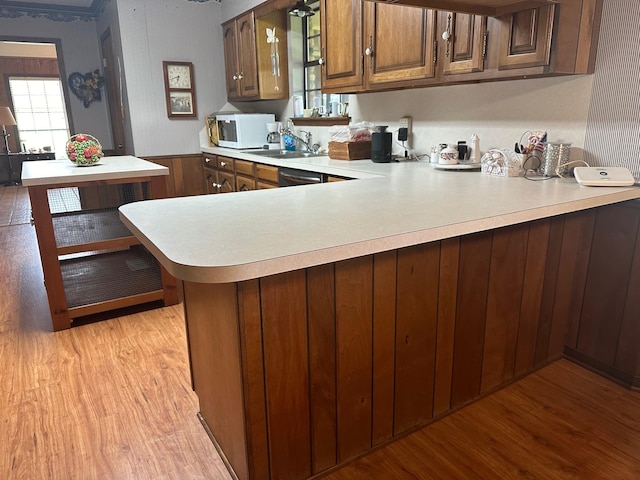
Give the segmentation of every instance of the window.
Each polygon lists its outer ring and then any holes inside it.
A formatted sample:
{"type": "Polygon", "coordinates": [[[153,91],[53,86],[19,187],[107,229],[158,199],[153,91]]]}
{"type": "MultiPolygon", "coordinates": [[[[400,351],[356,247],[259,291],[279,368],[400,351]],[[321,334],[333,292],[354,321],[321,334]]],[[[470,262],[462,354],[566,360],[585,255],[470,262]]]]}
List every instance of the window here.
{"type": "Polygon", "coordinates": [[[330,115],[329,107],[332,102],[348,102],[348,96],[335,94],[328,95],[321,92],[322,67],[320,61],[322,56],[321,41],[321,23],[319,1],[309,2],[307,4],[316,14],[312,16],[307,16],[302,19],[303,43],[304,89],[304,100],[305,108],[318,108],[320,114],[326,115],[330,115]]]}
{"type": "Polygon", "coordinates": [[[319,2],[312,2],[307,5],[316,13],[312,16],[307,16],[303,18],[303,38],[304,44],[303,52],[305,99],[305,108],[318,108],[324,104],[321,91],[321,66],[320,62],[321,56],[320,17],[319,2]]]}
{"type": "Polygon", "coordinates": [[[56,152],[58,157],[64,157],[66,141],[70,136],[61,82],[59,78],[39,77],[9,77],[9,84],[18,131],[19,145],[24,151],[40,151],[50,147],[52,151],[56,152]]]}

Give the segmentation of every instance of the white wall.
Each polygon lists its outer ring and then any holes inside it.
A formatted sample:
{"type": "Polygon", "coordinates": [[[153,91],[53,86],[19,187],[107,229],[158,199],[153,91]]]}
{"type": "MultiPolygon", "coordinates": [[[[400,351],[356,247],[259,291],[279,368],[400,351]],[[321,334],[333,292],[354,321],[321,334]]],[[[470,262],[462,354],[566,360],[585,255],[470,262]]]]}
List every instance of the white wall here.
{"type": "MultiPolygon", "coordinates": [[[[431,146],[440,143],[456,143],[460,140],[470,141],[471,135],[479,135],[481,151],[491,148],[513,148],[524,132],[530,130],[543,130],[548,132],[548,141],[569,142],[575,147],[572,152],[574,157],[581,158],[592,82],[592,76],[569,76],[563,77],[507,81],[405,90],[392,92],[351,95],[349,109],[354,120],[362,119],[380,125],[389,125],[389,130],[396,132],[400,117],[408,115],[413,118],[413,136],[410,143],[416,154],[427,154],[431,146]]],[[[401,147],[396,144],[395,151],[401,153],[401,147]]]]}
{"type": "Polygon", "coordinates": [[[640,3],[636,0],[606,0],[604,6],[593,91],[588,119],[585,146],[587,150],[587,160],[590,164],[598,166],[625,166],[631,170],[637,181],[640,181],[640,29],[640,3]]]}
{"type": "MultiPolygon", "coordinates": [[[[67,77],[74,72],[86,73],[98,69],[102,71],[100,63],[99,42],[95,22],[87,22],[79,20],[68,22],[62,22],[54,21],[43,18],[33,18],[24,16],[17,18],[0,18],[0,34],[4,37],[17,37],[21,38],[30,37],[49,40],[60,39],[65,72],[67,77]]],[[[64,93],[69,99],[74,129],[73,133],[88,133],[99,139],[105,149],[112,148],[111,134],[109,125],[106,100],[102,90],[103,98],[101,102],[94,102],[86,109],[81,100],[68,91],[64,93]]]]}
{"type": "Polygon", "coordinates": [[[221,5],[216,2],[191,2],[184,0],[118,0],[118,13],[120,24],[124,64],[135,154],[141,156],[184,154],[200,152],[198,133],[204,125],[205,117],[224,105],[226,97],[221,25],[221,5]],[[188,61],[194,64],[196,98],[198,119],[171,119],[167,118],[162,60],[188,61]]]}
{"type": "MultiPolygon", "coordinates": [[[[116,64],[111,66],[118,77],[118,84],[115,86],[119,93],[118,98],[113,100],[115,104],[121,107],[112,115],[122,115],[125,129],[125,145],[127,154],[134,154],[130,117],[126,93],[126,77],[124,69],[121,38],[116,1],[109,1],[105,3],[105,8],[96,22],[98,37],[100,42],[103,35],[110,30],[114,59],[116,64]]],[[[110,106],[107,102],[107,110],[110,106]]]]}

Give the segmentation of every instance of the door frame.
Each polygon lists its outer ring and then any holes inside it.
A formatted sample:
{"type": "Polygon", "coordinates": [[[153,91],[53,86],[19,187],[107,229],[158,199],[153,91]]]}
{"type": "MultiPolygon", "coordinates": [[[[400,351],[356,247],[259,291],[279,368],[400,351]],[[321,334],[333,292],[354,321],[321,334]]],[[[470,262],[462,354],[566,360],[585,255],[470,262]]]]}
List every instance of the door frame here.
{"type": "MultiPolygon", "coordinates": [[[[9,42],[24,42],[37,43],[54,44],[56,49],[56,58],[57,58],[59,74],[62,85],[63,95],[65,106],[69,130],[71,132],[75,131],[69,95],[69,87],[63,57],[62,42],[60,38],[26,37],[16,36],[0,35],[0,42],[8,41],[9,42]]],[[[9,93],[8,78],[5,78],[5,85],[9,93]]]]}

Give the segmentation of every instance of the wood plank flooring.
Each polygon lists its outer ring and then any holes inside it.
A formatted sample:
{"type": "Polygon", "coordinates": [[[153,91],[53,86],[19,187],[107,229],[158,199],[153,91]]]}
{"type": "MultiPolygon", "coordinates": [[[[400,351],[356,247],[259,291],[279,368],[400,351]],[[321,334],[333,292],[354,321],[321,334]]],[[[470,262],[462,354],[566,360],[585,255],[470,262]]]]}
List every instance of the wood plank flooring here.
{"type": "MultiPolygon", "coordinates": [[[[227,480],[231,479],[196,417],[198,402],[191,388],[181,305],[126,316],[52,333],[33,226],[27,225],[0,227],[0,479],[193,479],[227,480]]],[[[528,377],[323,478],[330,480],[399,479],[640,479],[640,393],[629,391],[568,361],[560,361],[528,377]]]]}
{"type": "Polygon", "coordinates": [[[16,225],[25,224],[30,222],[31,214],[28,192],[27,187],[17,186],[0,186],[0,226],[16,225]]]}

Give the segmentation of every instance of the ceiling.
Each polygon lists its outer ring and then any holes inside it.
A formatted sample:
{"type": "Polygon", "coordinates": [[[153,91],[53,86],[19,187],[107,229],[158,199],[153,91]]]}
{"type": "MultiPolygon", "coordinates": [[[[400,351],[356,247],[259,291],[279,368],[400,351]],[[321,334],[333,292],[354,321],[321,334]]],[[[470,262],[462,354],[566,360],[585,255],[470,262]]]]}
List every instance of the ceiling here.
{"type": "Polygon", "coordinates": [[[28,16],[37,18],[44,17],[52,20],[63,21],[81,20],[90,21],[95,20],[96,16],[101,12],[106,2],[111,0],[56,0],[53,2],[50,0],[0,0],[0,17],[4,17],[15,18],[23,16],[28,16]]]}
{"type": "MultiPolygon", "coordinates": [[[[116,0],[4,0],[0,0],[0,17],[16,18],[23,16],[29,16],[37,18],[47,18],[51,20],[67,22],[74,20],[78,20],[91,21],[96,19],[104,9],[104,5],[108,2],[116,0]]],[[[186,0],[194,2],[203,3],[211,0],[186,0]]],[[[212,0],[218,3],[221,3],[221,0],[212,0]]]]}

